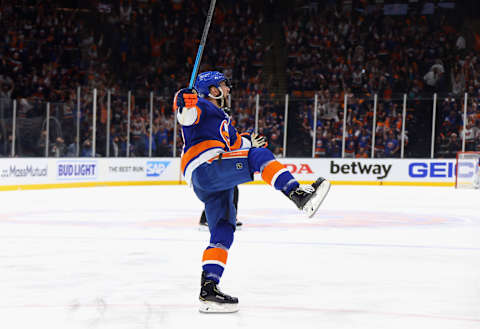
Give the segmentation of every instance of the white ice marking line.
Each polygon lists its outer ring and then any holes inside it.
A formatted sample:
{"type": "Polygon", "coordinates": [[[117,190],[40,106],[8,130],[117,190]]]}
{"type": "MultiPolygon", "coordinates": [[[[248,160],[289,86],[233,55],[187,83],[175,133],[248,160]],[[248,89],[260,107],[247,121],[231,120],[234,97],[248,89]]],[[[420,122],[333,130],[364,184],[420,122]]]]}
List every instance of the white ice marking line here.
{"type": "MultiPolygon", "coordinates": [[[[253,305],[242,305],[242,310],[249,310],[254,312],[259,309],[271,310],[284,312],[288,311],[297,312],[312,312],[335,313],[347,313],[368,314],[385,316],[426,318],[435,319],[439,319],[457,321],[480,322],[480,318],[476,318],[433,314],[407,313],[374,311],[358,309],[337,309],[288,306],[275,306],[253,305]]],[[[63,305],[26,304],[24,305],[0,305],[0,309],[11,309],[60,308],[67,309],[72,306],[67,304],[63,305]]],[[[180,308],[184,309],[197,308],[198,304],[148,304],[148,308],[166,308],[170,309],[175,308],[180,308]]],[[[146,304],[107,304],[105,305],[109,308],[145,308],[146,304]]],[[[80,307],[91,308],[98,308],[98,304],[93,304],[81,304],[80,307]]]]}
{"type": "MultiPolygon", "coordinates": [[[[411,245],[389,244],[379,244],[357,243],[339,243],[317,242],[306,242],[284,241],[242,241],[242,244],[259,244],[282,245],[308,245],[340,247],[351,247],[384,248],[401,248],[424,249],[464,250],[467,251],[480,251],[480,247],[464,247],[433,245],[411,245]]],[[[10,235],[6,236],[0,236],[0,240],[13,239],[57,239],[80,240],[94,240],[117,241],[150,241],[173,242],[180,242],[197,243],[198,239],[179,239],[157,238],[124,238],[98,237],[80,237],[78,236],[74,237],[64,236],[66,237],[58,236],[15,236],[10,235]]]]}

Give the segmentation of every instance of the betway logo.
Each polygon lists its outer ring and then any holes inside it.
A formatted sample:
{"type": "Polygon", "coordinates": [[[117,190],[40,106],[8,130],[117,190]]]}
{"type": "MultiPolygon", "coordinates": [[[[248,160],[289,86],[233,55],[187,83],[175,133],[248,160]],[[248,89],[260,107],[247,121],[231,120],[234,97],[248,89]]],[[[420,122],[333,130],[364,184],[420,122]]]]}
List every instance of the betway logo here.
{"type": "Polygon", "coordinates": [[[379,180],[387,177],[393,165],[366,164],[361,162],[352,162],[348,163],[340,164],[335,163],[335,161],[330,161],[330,174],[337,174],[341,173],[343,174],[366,175],[376,175],[379,180]]]}

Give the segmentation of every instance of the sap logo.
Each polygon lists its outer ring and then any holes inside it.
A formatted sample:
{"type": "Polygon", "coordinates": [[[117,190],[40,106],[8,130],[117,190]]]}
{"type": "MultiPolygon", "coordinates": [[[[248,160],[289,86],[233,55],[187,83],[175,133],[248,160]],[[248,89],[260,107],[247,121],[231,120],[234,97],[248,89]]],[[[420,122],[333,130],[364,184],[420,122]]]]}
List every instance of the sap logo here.
{"type": "Polygon", "coordinates": [[[285,167],[293,174],[312,174],[314,173],[308,164],[300,164],[300,166],[298,166],[294,164],[284,164],[285,167]]]}
{"type": "Polygon", "coordinates": [[[427,177],[436,178],[447,178],[454,177],[455,173],[455,164],[452,162],[428,162],[430,163],[422,162],[414,162],[409,165],[408,172],[410,177],[415,178],[423,178],[427,177]]]}
{"type": "Polygon", "coordinates": [[[146,170],[146,176],[149,177],[158,177],[163,174],[163,173],[166,169],[170,163],[169,161],[147,161],[146,170]]]}

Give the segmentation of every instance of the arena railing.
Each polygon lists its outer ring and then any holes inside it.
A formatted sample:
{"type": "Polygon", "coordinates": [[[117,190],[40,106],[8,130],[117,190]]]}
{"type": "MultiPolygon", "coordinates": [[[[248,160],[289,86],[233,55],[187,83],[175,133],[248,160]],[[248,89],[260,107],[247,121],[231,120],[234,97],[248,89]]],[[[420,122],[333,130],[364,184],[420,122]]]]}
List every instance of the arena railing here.
{"type": "MultiPolygon", "coordinates": [[[[247,94],[230,98],[229,103],[233,109],[232,118],[240,131],[250,130],[263,134],[269,139],[269,148],[279,157],[360,157],[379,158],[383,157],[414,158],[454,157],[455,152],[480,149],[479,134],[471,133],[478,123],[477,109],[473,108],[473,98],[466,93],[461,97],[436,93],[429,97],[415,97],[405,94],[400,97],[380,97],[376,95],[347,93],[341,98],[341,94],[310,93],[308,97],[295,95],[247,94]],[[448,139],[457,137],[459,144],[450,143],[448,139]],[[394,153],[389,150],[388,139],[393,143],[394,153]]],[[[46,102],[35,98],[23,99],[0,99],[0,156],[7,157],[177,157],[181,154],[182,143],[180,128],[171,109],[171,95],[155,95],[152,91],[145,96],[135,96],[133,92],[121,93],[110,90],[87,89],[78,87],[72,94],[73,98],[62,102],[46,102]]]]}

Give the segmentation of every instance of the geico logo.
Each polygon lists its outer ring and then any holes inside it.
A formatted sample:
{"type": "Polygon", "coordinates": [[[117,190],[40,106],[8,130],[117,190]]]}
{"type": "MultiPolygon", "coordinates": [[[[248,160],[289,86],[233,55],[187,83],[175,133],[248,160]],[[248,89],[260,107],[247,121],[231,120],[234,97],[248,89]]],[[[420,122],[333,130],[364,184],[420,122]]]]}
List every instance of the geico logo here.
{"type": "Polygon", "coordinates": [[[308,164],[301,164],[298,166],[294,164],[284,164],[285,167],[293,174],[311,174],[315,173],[313,171],[308,164]]]}
{"type": "Polygon", "coordinates": [[[477,173],[479,169],[478,165],[476,163],[469,161],[471,162],[460,161],[457,168],[458,172],[458,177],[463,178],[469,178],[475,175],[473,173],[477,173]]]}
{"type": "Polygon", "coordinates": [[[387,177],[392,167],[391,163],[387,165],[381,164],[383,165],[375,164],[369,164],[363,163],[359,161],[347,163],[339,164],[335,163],[335,161],[330,161],[330,174],[338,174],[340,173],[345,174],[349,174],[358,175],[356,174],[365,175],[377,175],[376,179],[382,179],[387,177]]]}
{"type": "MultiPolygon", "coordinates": [[[[428,162],[430,163],[422,162],[414,162],[409,165],[408,173],[410,177],[415,178],[422,178],[427,177],[438,178],[442,178],[453,177],[455,174],[455,164],[452,162],[428,162]]],[[[466,175],[471,175],[466,177],[470,177],[473,173],[473,170],[466,175]]],[[[471,167],[473,168],[473,163],[471,167]]]]}

